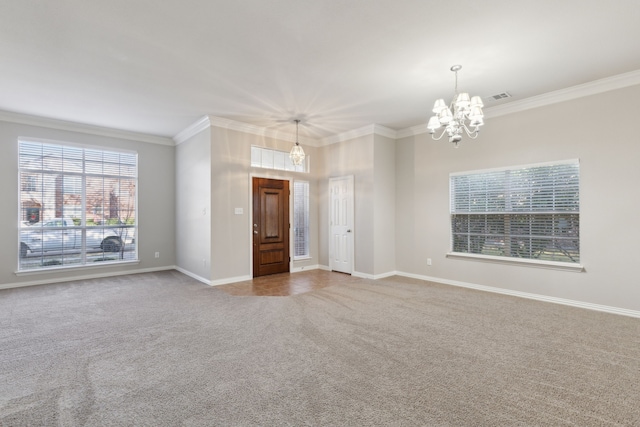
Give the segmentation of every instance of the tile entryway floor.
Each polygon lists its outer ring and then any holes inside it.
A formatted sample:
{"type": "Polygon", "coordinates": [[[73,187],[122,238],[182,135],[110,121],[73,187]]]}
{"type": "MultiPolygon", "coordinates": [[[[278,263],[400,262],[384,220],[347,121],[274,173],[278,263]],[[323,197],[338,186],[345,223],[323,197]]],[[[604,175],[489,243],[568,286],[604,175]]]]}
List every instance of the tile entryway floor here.
{"type": "Polygon", "coordinates": [[[253,280],[218,286],[216,288],[222,290],[228,294],[235,296],[287,296],[299,294],[323,288],[337,284],[352,282],[354,279],[351,275],[323,270],[311,270],[295,273],[285,273],[259,277],[252,279],[253,280]]]}

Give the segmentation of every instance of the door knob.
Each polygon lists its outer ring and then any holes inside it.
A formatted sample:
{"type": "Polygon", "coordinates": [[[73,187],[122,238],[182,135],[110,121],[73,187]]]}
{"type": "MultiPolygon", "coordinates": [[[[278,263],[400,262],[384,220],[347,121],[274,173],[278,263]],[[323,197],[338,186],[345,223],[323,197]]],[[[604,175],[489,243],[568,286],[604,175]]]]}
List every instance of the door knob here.
{"type": "Polygon", "coordinates": [[[352,230],[351,229],[347,229],[347,233],[351,233],[352,230]]]}
{"type": "Polygon", "coordinates": [[[256,234],[257,236],[258,232],[257,230],[256,230],[254,230],[254,234],[256,234]]]}

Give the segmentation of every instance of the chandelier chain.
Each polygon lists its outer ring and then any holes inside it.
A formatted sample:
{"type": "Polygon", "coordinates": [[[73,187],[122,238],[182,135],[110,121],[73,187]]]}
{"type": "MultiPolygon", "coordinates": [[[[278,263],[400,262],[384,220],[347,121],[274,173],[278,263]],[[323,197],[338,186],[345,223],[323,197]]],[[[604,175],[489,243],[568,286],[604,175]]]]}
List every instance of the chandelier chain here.
{"type": "Polygon", "coordinates": [[[457,95],[458,93],[458,71],[456,70],[454,71],[455,75],[455,83],[454,94],[457,95]]]}

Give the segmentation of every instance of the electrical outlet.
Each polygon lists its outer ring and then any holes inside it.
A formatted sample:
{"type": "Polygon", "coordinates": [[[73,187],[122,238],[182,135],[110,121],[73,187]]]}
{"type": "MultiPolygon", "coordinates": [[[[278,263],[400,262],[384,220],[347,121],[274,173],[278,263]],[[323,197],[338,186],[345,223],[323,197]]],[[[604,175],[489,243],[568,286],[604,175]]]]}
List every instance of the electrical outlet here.
{"type": "Polygon", "coordinates": [[[160,256],[160,252],[155,252],[155,258],[159,258],[160,256]]]}
{"type": "Polygon", "coordinates": [[[432,264],[432,260],[431,258],[427,258],[427,266],[431,266],[432,264]]]}

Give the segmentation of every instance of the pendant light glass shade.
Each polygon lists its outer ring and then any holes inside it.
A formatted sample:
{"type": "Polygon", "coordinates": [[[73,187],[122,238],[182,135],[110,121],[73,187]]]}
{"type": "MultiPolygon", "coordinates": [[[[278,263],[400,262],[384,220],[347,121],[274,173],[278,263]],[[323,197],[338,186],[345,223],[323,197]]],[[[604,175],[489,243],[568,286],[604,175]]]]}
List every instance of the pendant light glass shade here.
{"type": "Polygon", "coordinates": [[[291,160],[294,165],[298,166],[303,164],[305,158],[305,154],[304,151],[300,145],[296,143],[292,148],[290,152],[290,156],[291,160]]]}
{"type": "Polygon", "coordinates": [[[298,127],[300,120],[295,120],[296,124],[296,143],[292,148],[290,152],[290,159],[294,165],[299,166],[303,164],[305,158],[305,154],[303,149],[300,145],[298,141],[298,127]]]}

